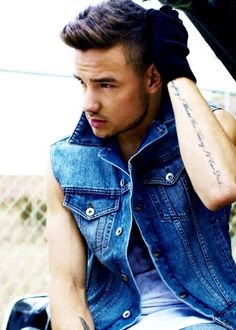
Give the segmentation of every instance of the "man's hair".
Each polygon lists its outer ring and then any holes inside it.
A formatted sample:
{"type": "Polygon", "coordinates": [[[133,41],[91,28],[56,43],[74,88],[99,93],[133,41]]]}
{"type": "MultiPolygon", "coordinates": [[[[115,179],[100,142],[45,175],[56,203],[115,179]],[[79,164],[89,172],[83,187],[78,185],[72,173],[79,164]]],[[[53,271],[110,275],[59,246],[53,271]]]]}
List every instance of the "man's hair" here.
{"type": "Polygon", "coordinates": [[[148,36],[146,20],[146,10],[130,0],[107,0],[95,6],[90,6],[78,15],[73,22],[69,22],[64,28],[61,33],[62,40],[68,45],[78,50],[101,49],[107,49],[118,44],[123,44],[127,62],[132,65],[135,71],[139,74],[143,74],[151,61],[148,52],[148,36]]]}

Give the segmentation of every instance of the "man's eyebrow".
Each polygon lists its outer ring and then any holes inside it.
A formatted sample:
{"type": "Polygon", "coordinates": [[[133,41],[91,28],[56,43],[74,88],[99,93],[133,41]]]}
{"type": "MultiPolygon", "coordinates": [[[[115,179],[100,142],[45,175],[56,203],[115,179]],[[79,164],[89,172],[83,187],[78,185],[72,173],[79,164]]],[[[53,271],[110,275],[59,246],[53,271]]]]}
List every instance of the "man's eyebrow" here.
{"type": "Polygon", "coordinates": [[[78,80],[82,81],[82,79],[78,76],[76,74],[72,74],[74,75],[72,76],[78,80]]]}
{"type": "Polygon", "coordinates": [[[106,76],[104,77],[99,78],[95,79],[97,78],[93,79],[90,79],[91,82],[100,83],[106,82],[107,83],[118,82],[116,81],[118,80],[113,77],[106,76]]]}
{"type": "MultiPolygon", "coordinates": [[[[109,76],[103,76],[105,77],[90,79],[90,82],[97,83],[104,83],[104,82],[108,83],[117,82],[117,79],[113,77],[109,76]]],[[[80,77],[74,74],[74,76],[73,74],[74,78],[79,79],[77,80],[83,81],[80,77]]]]}

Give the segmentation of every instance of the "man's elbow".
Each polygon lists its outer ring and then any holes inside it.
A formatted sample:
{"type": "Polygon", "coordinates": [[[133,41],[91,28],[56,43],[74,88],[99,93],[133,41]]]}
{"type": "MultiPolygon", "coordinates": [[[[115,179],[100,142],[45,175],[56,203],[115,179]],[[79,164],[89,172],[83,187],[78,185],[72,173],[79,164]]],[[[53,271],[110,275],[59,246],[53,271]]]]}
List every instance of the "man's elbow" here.
{"type": "Polygon", "coordinates": [[[236,201],[236,181],[235,183],[231,183],[227,185],[221,186],[219,190],[213,187],[209,189],[203,201],[204,205],[210,210],[212,211],[216,211],[228,205],[230,205],[236,201]]]}

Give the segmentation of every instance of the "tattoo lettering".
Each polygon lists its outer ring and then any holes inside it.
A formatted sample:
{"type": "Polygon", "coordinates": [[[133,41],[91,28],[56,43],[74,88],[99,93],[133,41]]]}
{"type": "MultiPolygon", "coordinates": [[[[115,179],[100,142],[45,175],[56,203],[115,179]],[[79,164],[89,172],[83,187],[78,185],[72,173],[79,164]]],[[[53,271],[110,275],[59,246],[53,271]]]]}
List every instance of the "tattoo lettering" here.
{"type": "Polygon", "coordinates": [[[79,317],[84,330],[90,330],[89,326],[87,324],[83,318],[79,317]]]}
{"type": "Polygon", "coordinates": [[[180,92],[178,88],[175,84],[173,80],[171,86],[173,89],[175,94],[179,99],[180,100],[187,115],[193,128],[195,133],[198,140],[198,146],[201,148],[207,159],[208,163],[213,175],[214,175],[219,186],[221,188],[222,184],[221,173],[217,168],[215,161],[213,158],[211,153],[207,148],[204,141],[205,139],[204,135],[199,127],[199,125],[197,121],[192,115],[191,109],[186,100],[181,97],[180,92]]]}

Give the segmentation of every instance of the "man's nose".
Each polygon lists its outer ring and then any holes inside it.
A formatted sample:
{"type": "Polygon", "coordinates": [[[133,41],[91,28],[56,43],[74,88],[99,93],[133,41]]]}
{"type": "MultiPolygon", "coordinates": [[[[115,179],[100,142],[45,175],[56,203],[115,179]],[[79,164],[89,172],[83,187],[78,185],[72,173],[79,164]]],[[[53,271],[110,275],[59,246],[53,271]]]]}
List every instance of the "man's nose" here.
{"type": "Polygon", "coordinates": [[[94,92],[87,90],[85,95],[84,104],[83,110],[86,112],[95,113],[99,111],[100,107],[100,103],[97,96],[94,92]]]}

